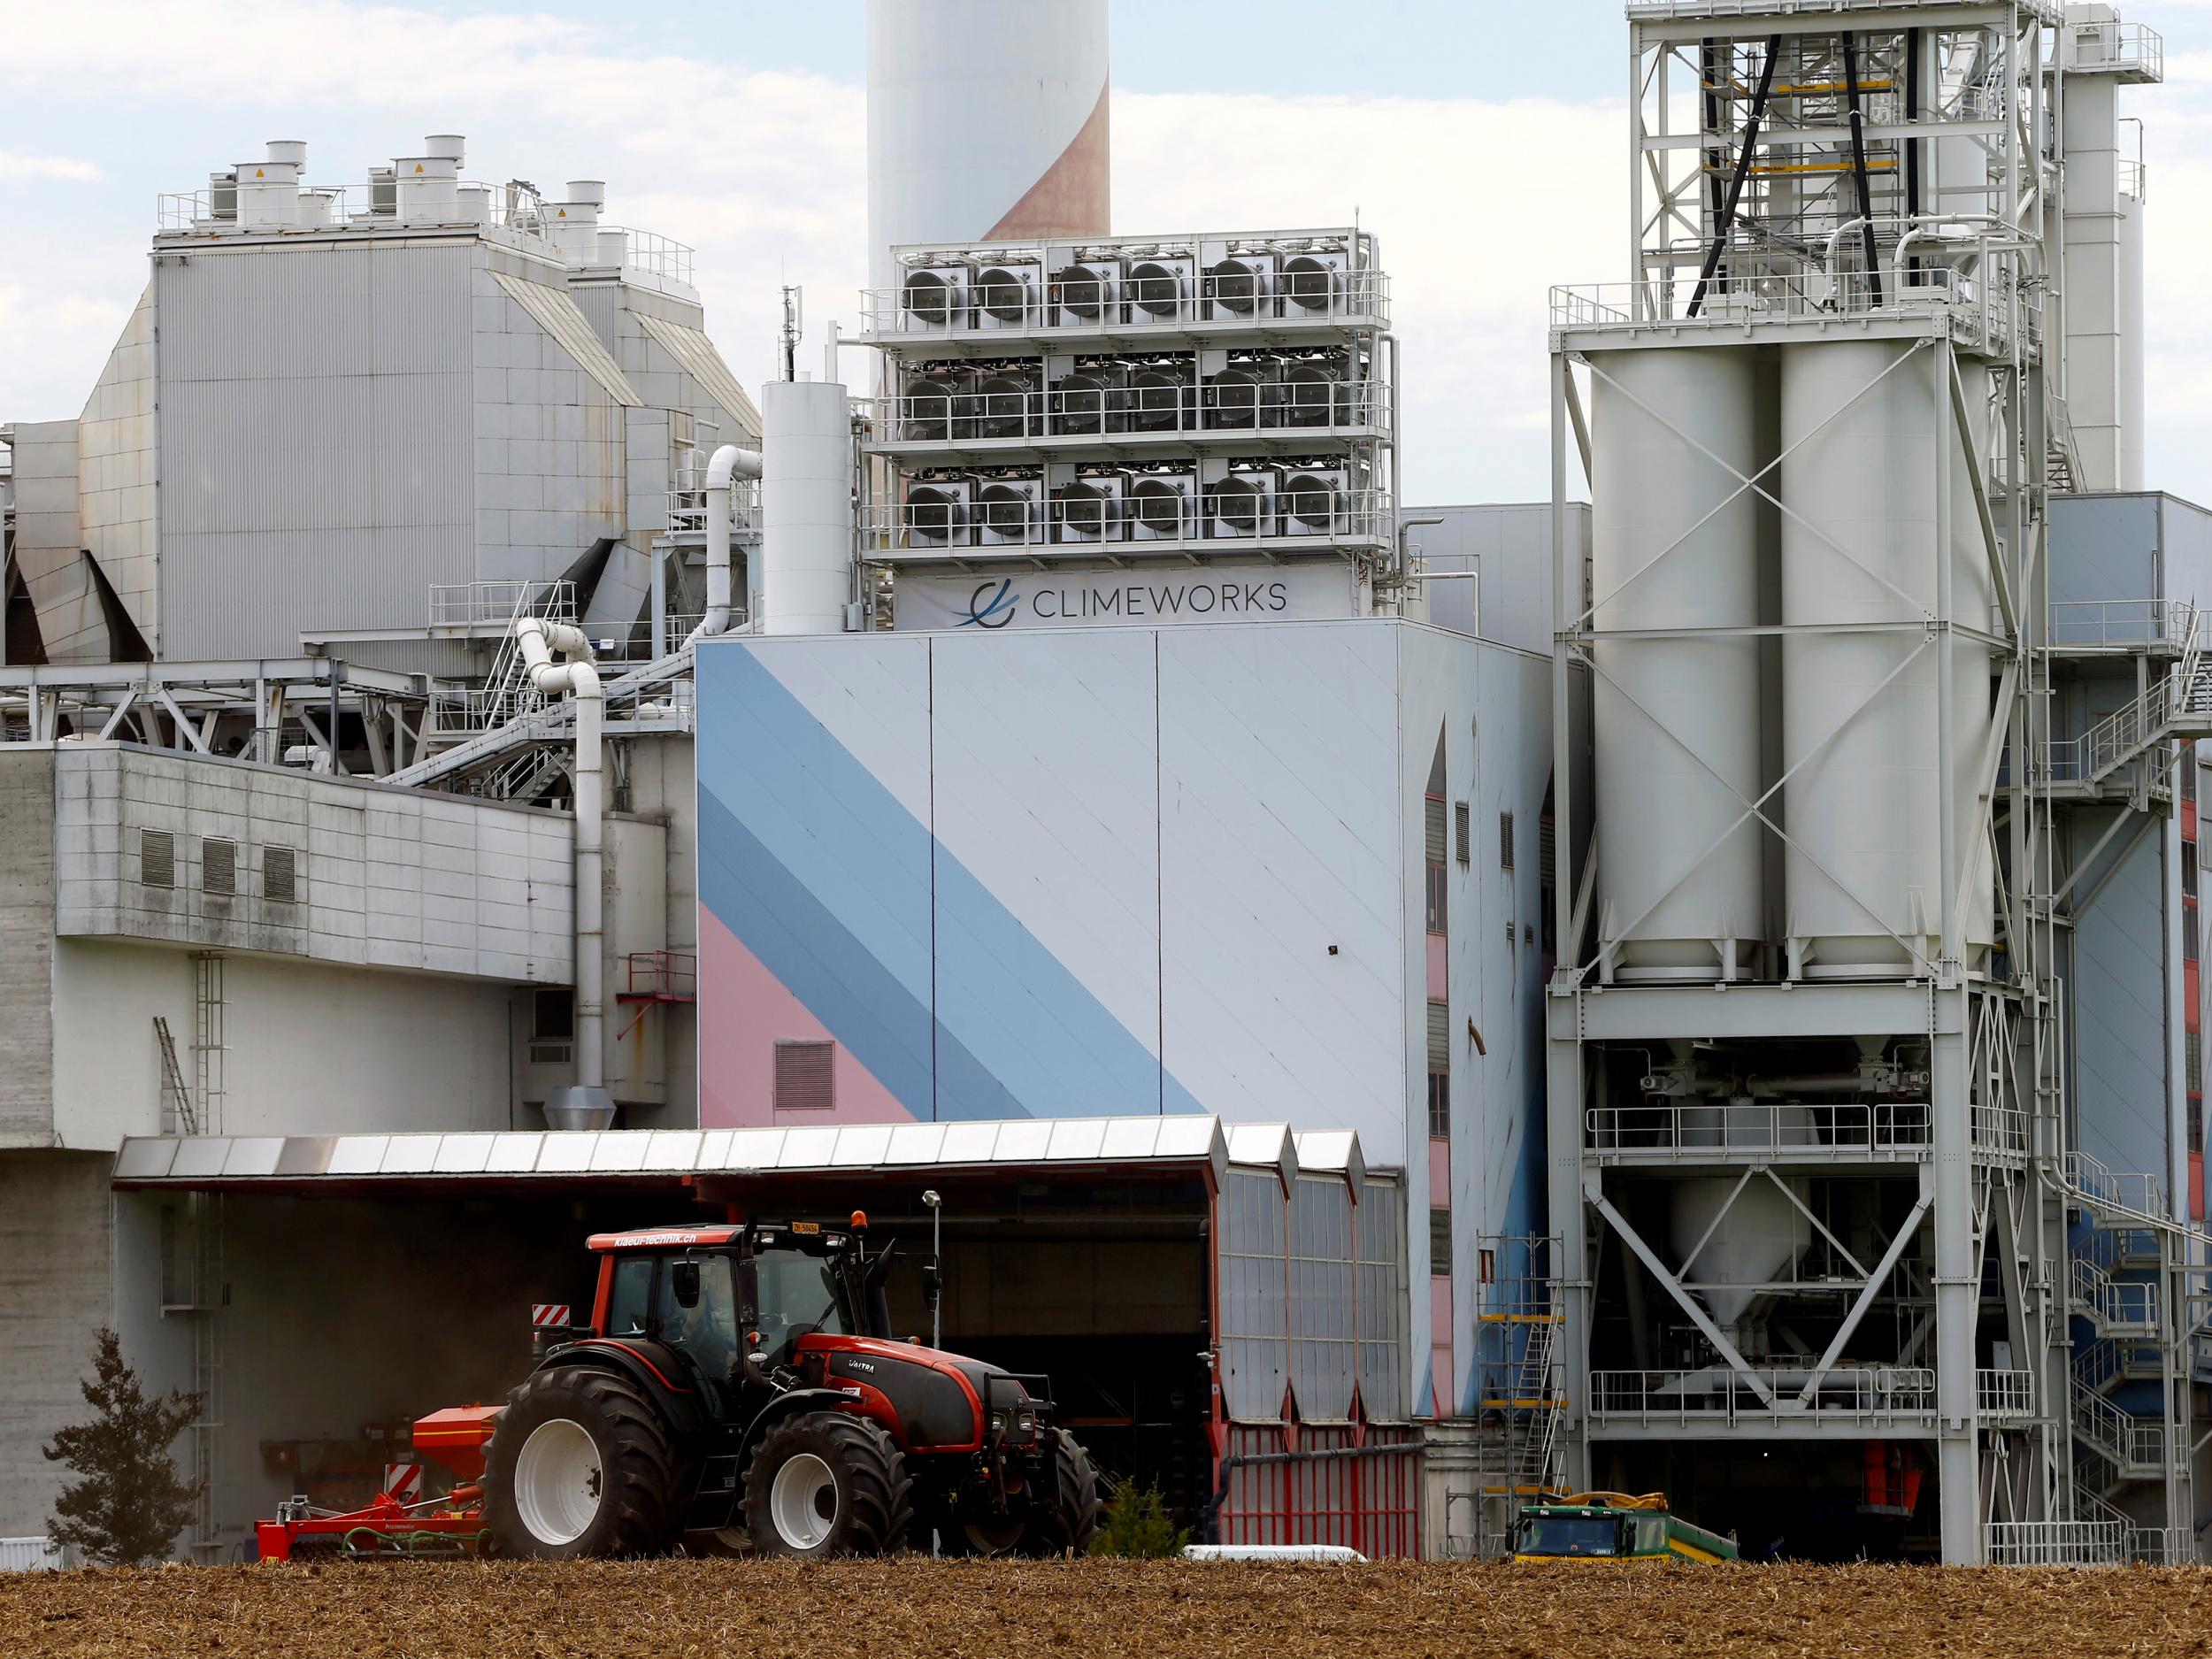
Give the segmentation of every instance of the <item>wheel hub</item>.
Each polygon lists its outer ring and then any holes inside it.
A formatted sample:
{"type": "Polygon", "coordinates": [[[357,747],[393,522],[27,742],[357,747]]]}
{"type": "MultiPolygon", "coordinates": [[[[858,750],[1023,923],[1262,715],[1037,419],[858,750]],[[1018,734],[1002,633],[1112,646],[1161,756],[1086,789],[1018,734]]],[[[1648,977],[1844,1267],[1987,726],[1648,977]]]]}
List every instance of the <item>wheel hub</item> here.
{"type": "Polygon", "coordinates": [[[816,1548],[830,1537],[838,1517],[839,1502],[833,1473],[826,1460],[812,1453],[797,1453],[785,1461],[773,1475],[770,1494],[770,1515],[780,1538],[794,1550],[816,1548]]]}
{"type": "Polygon", "coordinates": [[[572,1543],[588,1531],[598,1514],[603,1486],[603,1473],[598,1448],[584,1427],[572,1419],[554,1418],[540,1425],[526,1440],[517,1457],[514,1478],[514,1499],[518,1517],[533,1538],[549,1548],[572,1543]]]}

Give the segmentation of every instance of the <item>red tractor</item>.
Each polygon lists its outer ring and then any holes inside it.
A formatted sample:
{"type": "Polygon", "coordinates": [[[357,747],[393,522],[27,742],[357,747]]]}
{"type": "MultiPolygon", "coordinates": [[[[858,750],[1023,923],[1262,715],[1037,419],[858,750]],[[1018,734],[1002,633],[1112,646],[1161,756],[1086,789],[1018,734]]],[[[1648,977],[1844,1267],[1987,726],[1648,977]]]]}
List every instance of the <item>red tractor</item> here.
{"type": "Polygon", "coordinates": [[[804,1556],[883,1553],[937,1539],[954,1553],[1056,1555],[1084,1552],[1097,1527],[1101,1501],[1092,1462],[1070,1433],[1052,1423],[1047,1383],[891,1336],[883,1283],[892,1251],[868,1252],[861,1215],[847,1228],[804,1221],[671,1227],[592,1236],[600,1271],[590,1326],[553,1344],[492,1423],[482,1479],[484,1522],[498,1554],[530,1557],[632,1556],[665,1550],[686,1533],[742,1532],[760,1552],[804,1556]]]}

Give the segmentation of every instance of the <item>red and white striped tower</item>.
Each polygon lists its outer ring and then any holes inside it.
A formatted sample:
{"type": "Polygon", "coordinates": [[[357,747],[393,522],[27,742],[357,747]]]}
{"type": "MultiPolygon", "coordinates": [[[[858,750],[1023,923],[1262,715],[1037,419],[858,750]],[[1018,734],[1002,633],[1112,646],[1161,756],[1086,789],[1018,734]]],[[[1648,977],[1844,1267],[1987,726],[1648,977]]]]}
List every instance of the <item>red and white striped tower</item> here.
{"type": "Polygon", "coordinates": [[[1107,0],[869,0],[867,54],[871,285],[879,292],[896,288],[889,248],[901,243],[1109,234],[1110,187],[1107,0]]]}

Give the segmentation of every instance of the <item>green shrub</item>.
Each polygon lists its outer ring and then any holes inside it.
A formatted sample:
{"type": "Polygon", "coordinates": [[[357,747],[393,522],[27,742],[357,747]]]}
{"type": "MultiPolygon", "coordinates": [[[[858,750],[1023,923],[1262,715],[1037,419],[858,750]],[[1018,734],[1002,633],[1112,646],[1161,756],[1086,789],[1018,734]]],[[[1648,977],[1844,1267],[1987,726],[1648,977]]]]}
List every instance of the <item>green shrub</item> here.
{"type": "Polygon", "coordinates": [[[1189,1530],[1176,1527],[1156,1487],[1131,1484],[1121,1486],[1110,1505],[1103,1523],[1089,1548],[1094,1555],[1131,1558],[1163,1558],[1178,1556],[1189,1540],[1189,1530]]]}

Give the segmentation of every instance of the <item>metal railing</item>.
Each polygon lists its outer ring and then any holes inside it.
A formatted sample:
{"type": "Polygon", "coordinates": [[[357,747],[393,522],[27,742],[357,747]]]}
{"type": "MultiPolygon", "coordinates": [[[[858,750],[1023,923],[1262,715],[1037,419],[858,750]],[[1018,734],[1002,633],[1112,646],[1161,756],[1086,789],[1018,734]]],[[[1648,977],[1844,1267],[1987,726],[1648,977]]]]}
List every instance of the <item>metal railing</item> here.
{"type": "Polygon", "coordinates": [[[1063,440],[1288,434],[1299,438],[1376,437],[1387,428],[1390,404],[1388,386],[1374,381],[1352,382],[1323,379],[1238,382],[1217,379],[1194,386],[1164,380],[1156,387],[1134,385],[1050,390],[967,389],[917,393],[860,401],[873,420],[879,441],[902,444],[996,442],[1022,447],[1063,440]]]}
{"type": "MultiPolygon", "coordinates": [[[[1148,495],[1087,495],[1063,490],[1045,498],[1036,480],[975,480],[975,488],[872,505],[863,515],[863,548],[870,556],[970,557],[1052,544],[1072,553],[1083,546],[1113,545],[1118,551],[1141,550],[1147,543],[1159,543],[1161,552],[1203,541],[1227,554],[1241,541],[1307,539],[1319,549],[1347,544],[1387,544],[1395,533],[1395,514],[1387,491],[1334,488],[1324,482],[1303,486],[1294,478],[1283,488],[1221,487],[1191,494],[1174,488],[1148,495]]],[[[1132,473],[1127,478],[1137,485],[1158,475],[1132,473]]],[[[940,489],[940,484],[918,483],[914,491],[940,489]]]]}
{"type": "Polygon", "coordinates": [[[2093,1322],[2101,1336],[2154,1336],[2158,1328],[2158,1286],[2153,1281],[2114,1279],[2096,1263],[2077,1256],[2071,1259],[2071,1286],[2075,1306],[2093,1322]]]}
{"type": "Polygon", "coordinates": [[[2147,166],[2143,161],[2124,157],[2118,164],[2118,187],[2121,194],[2131,198],[2139,204],[2147,202],[2147,166]]]}
{"type": "Polygon", "coordinates": [[[1904,1152],[1925,1149],[1931,1143],[1930,1108],[1925,1102],[1826,1103],[1732,1101],[1590,1108],[1585,1116],[1588,1146],[1594,1150],[1671,1155],[1724,1149],[1732,1151],[1904,1152]]]}
{"type": "Polygon", "coordinates": [[[1985,1555],[1989,1565],[2017,1567],[2083,1567],[2120,1565],[2130,1560],[2127,1551],[2129,1527],[2121,1521],[1993,1521],[1985,1523],[1985,1555]]]}
{"type": "Polygon", "coordinates": [[[2178,670],[2170,670],[2154,680],[2142,693],[2077,737],[2050,741],[2046,751],[2047,775],[2052,782],[2094,783],[2109,775],[2163,737],[2178,714],[2198,711],[2192,705],[2198,700],[2178,670]]]}
{"type": "Polygon", "coordinates": [[[2047,643],[2054,648],[2133,649],[2153,645],[2179,650],[2200,627],[2197,609],[2193,603],[2163,599],[2054,602],[2047,607],[2047,643]]]}
{"type": "Polygon", "coordinates": [[[2077,1384],[2074,1392],[2074,1424],[2077,1443],[2085,1443],[2126,1479],[2156,1479],[2164,1473],[2166,1439],[2163,1424],[2138,1418],[2113,1405],[2108,1399],[2077,1384]]]}
{"type": "Polygon", "coordinates": [[[625,265],[687,286],[692,283],[695,250],[693,247],[658,234],[618,225],[603,224],[598,227],[600,234],[618,231],[627,238],[625,265]]]}
{"type": "Polygon", "coordinates": [[[1976,1377],[1977,1411],[1984,1419],[2021,1419],[2033,1417],[2035,1373],[2027,1370],[1977,1369],[1976,1377]]]}
{"type": "Polygon", "coordinates": [[[495,580],[453,584],[433,584],[429,590],[429,626],[434,628],[508,622],[525,612],[557,620],[572,621],[575,618],[576,589],[574,582],[565,579],[549,580],[495,580]]]}
{"type": "Polygon", "coordinates": [[[2142,1172],[2115,1172],[2086,1151],[2072,1150],[2065,1154],[2064,1170],[2067,1186],[2082,1200],[2097,1208],[2163,1222],[2168,1217],[2161,1181],[2155,1174],[2142,1172]]]}
{"type": "Polygon", "coordinates": [[[2159,1566],[2191,1564],[2197,1561],[2196,1532],[2193,1529],[2141,1525],[2114,1504],[2078,1483],[2072,1491],[2076,1522],[2121,1529],[2121,1560],[2159,1566]]]}
{"type": "MultiPolygon", "coordinates": [[[[1993,252],[1978,263],[1999,265],[1994,280],[1969,278],[1947,265],[1929,264],[1901,279],[1888,270],[1879,297],[1860,272],[1852,269],[1831,276],[1814,266],[1713,277],[1701,284],[1690,271],[1625,282],[1555,287],[1551,291],[1550,318],[1553,327],[1570,330],[1634,326],[1659,323],[1727,327],[1770,320],[1946,312],[1968,340],[1993,347],[2013,343],[2032,346],[2041,338],[2041,307],[2038,294],[2016,283],[2006,256],[1993,252]]],[[[1971,247],[1931,241],[1920,250],[1926,256],[1967,257],[1971,247]]]]}
{"type": "Polygon", "coordinates": [[[696,997],[696,957],[695,953],[656,950],[628,953],[624,959],[626,979],[621,995],[631,998],[668,1001],[691,1001],[696,997]]]}
{"type": "Polygon", "coordinates": [[[2123,1380],[2154,1378],[2162,1374],[2162,1360],[2155,1341],[2101,1337],[2074,1347],[2071,1374],[2085,1388],[2101,1393],[2107,1384],[2123,1380]]]}
{"type": "Polygon", "coordinates": [[[494,185],[477,180],[456,180],[457,204],[453,219],[434,221],[398,216],[395,185],[358,181],[333,186],[302,180],[297,187],[302,196],[328,197],[327,219],[279,225],[242,225],[236,217],[234,189],[222,191],[234,204],[219,219],[216,210],[218,192],[212,185],[190,191],[158,193],[157,199],[157,229],[163,233],[225,230],[301,230],[419,223],[480,224],[550,241],[550,228],[539,197],[525,188],[510,184],[494,185]],[[487,192],[483,217],[465,214],[457,198],[460,191],[487,192]],[[376,204],[380,194],[386,205],[376,204]]]}
{"type": "MultiPolygon", "coordinates": [[[[1612,1425],[1705,1425],[1801,1415],[1794,1403],[1812,1375],[1805,1369],[1755,1369],[1750,1372],[1786,1410],[1770,1411],[1744,1374],[1717,1364],[1692,1371],[1594,1371],[1589,1373],[1590,1417],[1612,1425]]],[[[1804,1409],[1824,1416],[1872,1419],[1931,1414],[1936,1406],[1936,1372],[1924,1367],[1840,1367],[1825,1373],[1804,1409]]]]}
{"type": "Polygon", "coordinates": [[[2163,40],[2158,32],[2143,24],[2104,21],[2068,23],[2068,44],[2062,62],[2069,72],[2085,73],[2117,71],[2137,72],[2154,79],[2163,79],[2163,40]]]}

